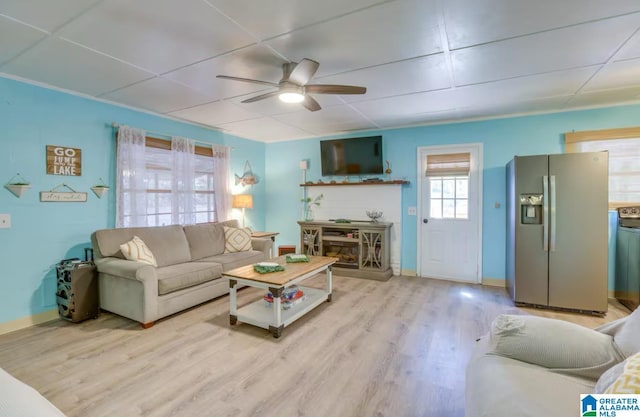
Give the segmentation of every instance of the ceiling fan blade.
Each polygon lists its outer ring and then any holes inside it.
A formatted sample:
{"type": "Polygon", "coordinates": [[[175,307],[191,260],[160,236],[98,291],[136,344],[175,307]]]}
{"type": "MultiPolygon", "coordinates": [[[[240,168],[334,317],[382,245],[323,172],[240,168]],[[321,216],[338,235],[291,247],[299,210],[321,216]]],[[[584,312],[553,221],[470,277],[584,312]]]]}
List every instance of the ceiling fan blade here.
{"type": "Polygon", "coordinates": [[[318,62],[305,58],[299,62],[291,72],[287,80],[298,85],[304,85],[309,82],[316,72],[319,66],[318,62]]]}
{"type": "Polygon", "coordinates": [[[365,94],[367,90],[366,87],[343,85],[317,84],[307,85],[304,88],[306,93],[321,94],[365,94]]]}
{"type": "Polygon", "coordinates": [[[275,91],[271,92],[260,95],[241,101],[241,103],[250,103],[268,98],[279,95],[281,93],[278,91],[275,91]]]}
{"type": "Polygon", "coordinates": [[[321,109],[321,107],[317,101],[311,97],[307,95],[305,95],[305,97],[303,101],[302,100],[302,105],[306,108],[311,111],[316,111],[321,109]]]}
{"type": "Polygon", "coordinates": [[[280,84],[271,82],[252,79],[238,77],[222,75],[217,75],[216,78],[232,80],[257,84],[266,85],[276,87],[280,86],[278,85],[280,84]]]}

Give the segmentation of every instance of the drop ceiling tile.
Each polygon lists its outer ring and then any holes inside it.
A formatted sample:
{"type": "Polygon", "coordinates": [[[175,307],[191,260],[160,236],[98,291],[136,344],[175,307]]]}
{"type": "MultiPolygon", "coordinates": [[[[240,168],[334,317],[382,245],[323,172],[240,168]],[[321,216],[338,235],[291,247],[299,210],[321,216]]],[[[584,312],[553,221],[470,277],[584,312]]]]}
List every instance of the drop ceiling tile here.
{"type": "Polygon", "coordinates": [[[100,0],[58,0],[54,1],[48,0],[2,0],[0,3],[0,13],[11,17],[49,32],[53,31],[76,16],[81,15],[83,11],[87,10],[100,0]]]}
{"type": "Polygon", "coordinates": [[[3,71],[37,81],[91,95],[97,95],[152,77],[152,74],[110,58],[57,38],[50,38],[39,44],[3,67],[3,71]]]}
{"type": "Polygon", "coordinates": [[[514,115],[519,114],[546,112],[563,110],[570,96],[561,96],[536,100],[528,100],[517,102],[503,103],[491,105],[463,107],[458,109],[458,117],[467,119],[478,118],[484,118],[499,117],[508,114],[514,115]]]}
{"type": "Polygon", "coordinates": [[[499,79],[592,65],[606,62],[616,50],[640,25],[640,14],[585,24],[571,27],[455,51],[451,53],[456,85],[463,85],[491,81],[499,79]]]}
{"type": "Polygon", "coordinates": [[[248,111],[238,106],[227,100],[228,101],[218,101],[175,112],[170,113],[170,115],[191,121],[212,126],[216,126],[220,124],[259,118],[262,118],[261,114],[248,111]]]}
{"type": "Polygon", "coordinates": [[[99,4],[79,20],[73,22],[61,31],[60,35],[91,48],[159,74],[235,49],[251,44],[255,41],[244,31],[209,5],[201,0],[184,0],[180,1],[166,0],[111,0],[99,4]]]}
{"type": "Polygon", "coordinates": [[[422,113],[399,115],[386,115],[382,114],[376,117],[375,122],[382,128],[393,128],[410,126],[433,123],[440,123],[448,121],[454,121],[457,117],[457,113],[455,109],[448,109],[442,111],[422,113]]]}
{"type": "Polygon", "coordinates": [[[354,130],[373,129],[378,127],[370,121],[365,118],[352,108],[346,105],[338,105],[340,106],[327,107],[315,112],[312,112],[305,109],[294,113],[290,113],[274,116],[274,118],[287,124],[318,135],[327,135],[336,132],[354,130]]]}
{"type": "Polygon", "coordinates": [[[305,57],[321,62],[317,76],[329,75],[370,66],[440,52],[442,46],[437,14],[433,13],[435,0],[404,0],[387,3],[286,34],[265,42],[290,60],[297,61],[305,57]]]}
{"type": "Polygon", "coordinates": [[[0,16],[0,68],[2,68],[2,64],[19,54],[21,52],[30,47],[48,35],[30,27],[9,19],[0,16]]]}
{"type": "Polygon", "coordinates": [[[585,92],[575,96],[569,101],[568,106],[573,107],[581,107],[600,106],[620,104],[627,104],[640,102],[640,87],[624,87],[626,88],[588,92],[585,92]]]}
{"type": "Polygon", "coordinates": [[[213,5],[261,39],[264,39],[292,31],[305,26],[349,13],[353,11],[383,2],[379,0],[325,0],[321,1],[313,0],[280,0],[269,2],[250,0],[207,0],[213,5]]]}
{"type": "Polygon", "coordinates": [[[419,93],[354,103],[351,105],[366,117],[375,122],[393,117],[405,117],[418,114],[426,113],[430,113],[455,109],[457,104],[457,95],[454,89],[429,92],[419,93]]]}
{"type": "Polygon", "coordinates": [[[236,122],[225,124],[221,124],[219,127],[241,137],[267,142],[272,142],[305,138],[313,136],[309,132],[293,127],[271,118],[267,117],[262,118],[236,122]]]}
{"type": "Polygon", "coordinates": [[[638,32],[621,48],[614,58],[614,61],[625,60],[631,59],[640,58],[640,32],[638,32]]]}
{"type": "Polygon", "coordinates": [[[210,102],[211,98],[187,87],[169,80],[160,77],[156,77],[104,95],[104,98],[134,106],[162,113],[169,113],[210,102]]]}
{"type": "Polygon", "coordinates": [[[598,90],[622,88],[632,86],[640,86],[640,59],[633,59],[635,60],[621,61],[612,63],[604,67],[583,89],[584,92],[598,90]]]}
{"type": "Polygon", "coordinates": [[[244,48],[238,51],[201,62],[164,75],[167,78],[183,83],[216,99],[238,96],[249,93],[254,93],[264,90],[269,86],[221,79],[216,78],[216,75],[228,75],[237,77],[255,79],[278,83],[283,75],[282,68],[283,60],[275,55],[269,48],[260,45],[244,48]]]}
{"type": "Polygon", "coordinates": [[[522,102],[523,98],[532,99],[543,99],[549,97],[572,95],[578,91],[583,85],[598,70],[599,66],[583,68],[509,79],[493,82],[460,87],[456,88],[458,107],[476,106],[478,107],[522,102]]]}
{"type": "Polygon", "coordinates": [[[534,1],[488,0],[471,1],[465,0],[448,0],[443,2],[447,32],[450,48],[455,49],[538,32],[640,11],[640,5],[637,0],[604,1],[598,0],[540,0],[534,1]]]}
{"type": "Polygon", "coordinates": [[[442,89],[450,87],[450,78],[447,65],[443,54],[437,54],[378,66],[327,77],[315,80],[314,83],[341,84],[353,84],[367,87],[367,92],[363,95],[345,95],[341,96],[346,102],[355,102],[410,93],[442,89]]]}

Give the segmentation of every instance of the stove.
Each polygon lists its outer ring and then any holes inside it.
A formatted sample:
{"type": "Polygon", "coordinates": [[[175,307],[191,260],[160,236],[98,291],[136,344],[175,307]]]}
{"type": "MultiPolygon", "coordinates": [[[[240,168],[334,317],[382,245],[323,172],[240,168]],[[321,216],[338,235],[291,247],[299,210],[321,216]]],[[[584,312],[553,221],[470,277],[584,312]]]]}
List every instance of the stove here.
{"type": "Polygon", "coordinates": [[[621,227],[640,228],[640,206],[633,206],[631,207],[624,207],[618,208],[618,225],[621,227]]]}

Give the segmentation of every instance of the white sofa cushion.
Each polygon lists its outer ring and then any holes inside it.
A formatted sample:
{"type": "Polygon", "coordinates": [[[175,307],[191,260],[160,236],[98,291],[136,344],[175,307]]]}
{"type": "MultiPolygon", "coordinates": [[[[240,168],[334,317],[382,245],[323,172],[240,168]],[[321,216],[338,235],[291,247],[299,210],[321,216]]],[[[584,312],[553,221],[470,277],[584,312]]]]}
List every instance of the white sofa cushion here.
{"type": "Polygon", "coordinates": [[[545,367],[556,372],[560,372],[588,378],[598,379],[607,369],[624,360],[624,356],[618,351],[611,336],[572,323],[556,320],[533,316],[501,315],[496,318],[492,324],[490,334],[490,353],[545,367]]]}
{"type": "Polygon", "coordinates": [[[606,394],[640,394],[640,352],[628,358],[625,362],[623,372],[618,377],[605,391],[606,394]]]}

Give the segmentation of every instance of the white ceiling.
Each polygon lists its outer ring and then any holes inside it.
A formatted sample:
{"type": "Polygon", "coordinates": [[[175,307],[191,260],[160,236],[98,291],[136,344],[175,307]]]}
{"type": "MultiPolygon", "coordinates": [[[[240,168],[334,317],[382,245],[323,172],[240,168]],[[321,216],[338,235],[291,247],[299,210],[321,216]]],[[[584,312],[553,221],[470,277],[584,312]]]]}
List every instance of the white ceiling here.
{"type": "Polygon", "coordinates": [[[31,81],[217,128],[242,137],[268,142],[333,134],[347,131],[383,128],[635,102],[640,102],[640,0],[322,0],[0,0],[0,75],[31,81]],[[281,103],[276,97],[243,105],[241,100],[269,91],[269,87],[214,78],[218,74],[279,82],[282,63],[307,58],[321,62],[313,82],[364,85],[368,94],[348,96],[315,95],[323,110],[311,113],[299,105],[281,103]]]}

